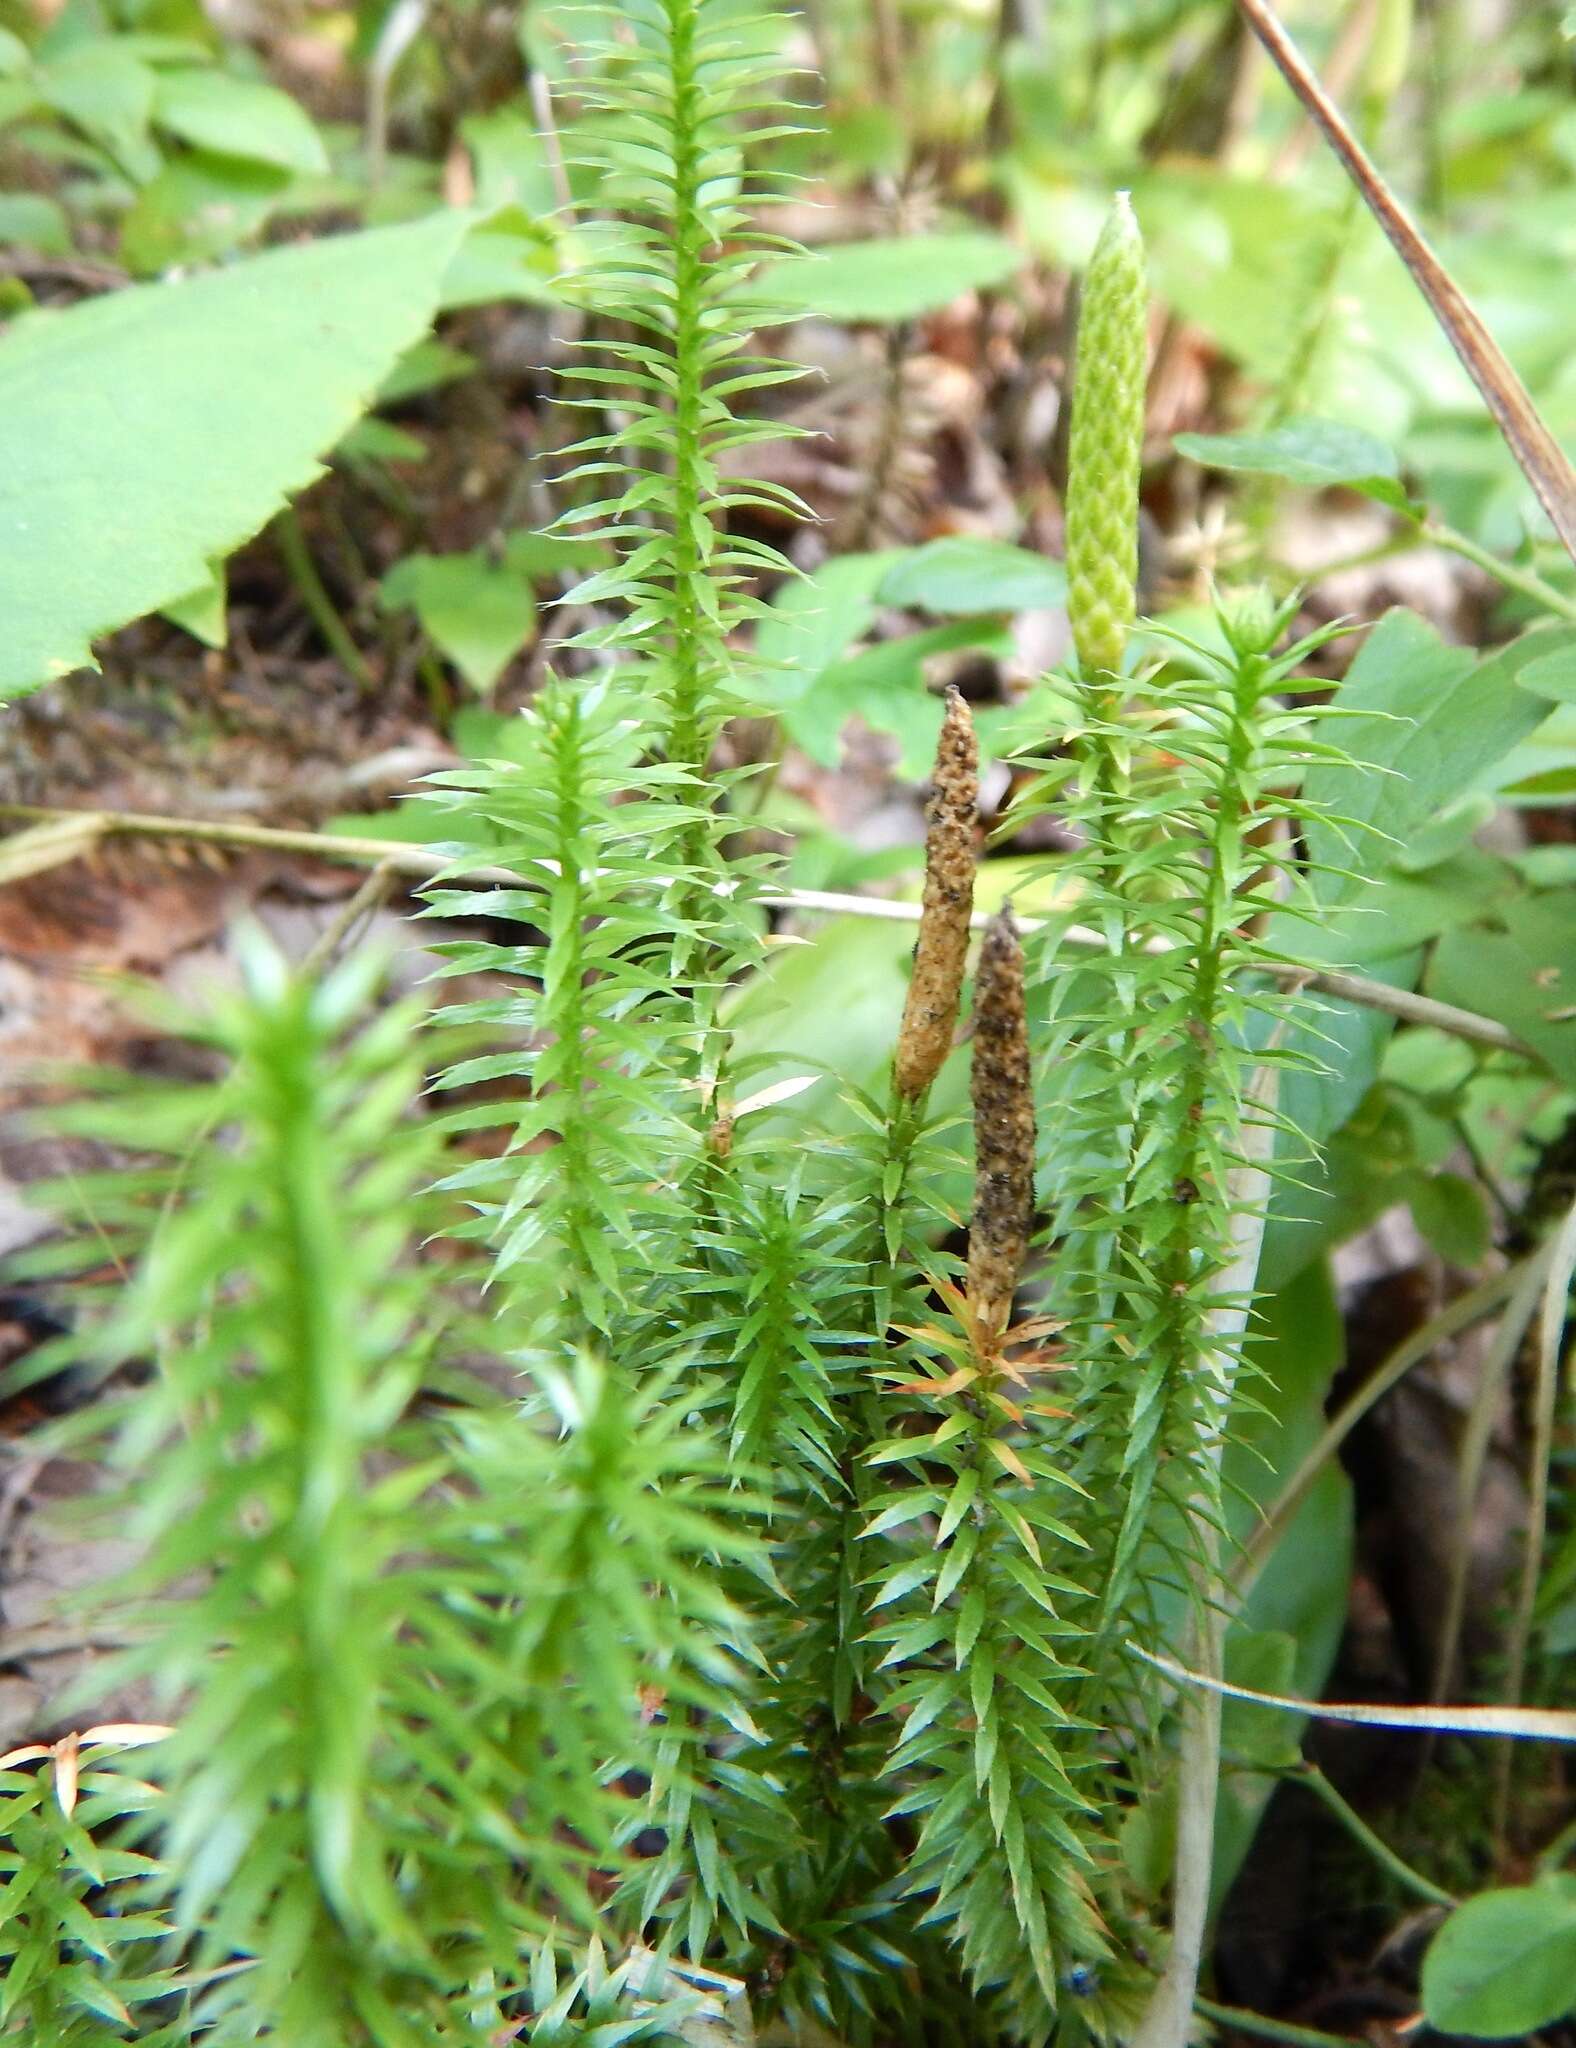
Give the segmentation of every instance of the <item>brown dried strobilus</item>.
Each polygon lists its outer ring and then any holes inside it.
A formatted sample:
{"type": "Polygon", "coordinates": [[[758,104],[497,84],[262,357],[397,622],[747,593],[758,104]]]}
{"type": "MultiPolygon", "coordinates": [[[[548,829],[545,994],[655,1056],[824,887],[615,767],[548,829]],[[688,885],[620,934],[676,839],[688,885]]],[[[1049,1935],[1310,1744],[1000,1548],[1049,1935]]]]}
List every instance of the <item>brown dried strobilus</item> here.
{"type": "Polygon", "coordinates": [[[970,1318],[980,1343],[994,1347],[1007,1328],[1031,1227],[1036,1136],[1025,1009],[1023,952],[1010,907],[1003,907],[986,928],[977,972],[971,1080],[976,1152],[975,1198],[969,1238],[967,1295],[970,1318]]]}
{"type": "Polygon", "coordinates": [[[927,809],[926,864],[922,915],[894,1063],[894,1088],[901,1100],[918,1101],[930,1087],[952,1046],[969,940],[975,866],[975,824],[978,794],[978,749],[968,705],[958,690],[949,688],[936,757],[932,796],[927,809]]]}

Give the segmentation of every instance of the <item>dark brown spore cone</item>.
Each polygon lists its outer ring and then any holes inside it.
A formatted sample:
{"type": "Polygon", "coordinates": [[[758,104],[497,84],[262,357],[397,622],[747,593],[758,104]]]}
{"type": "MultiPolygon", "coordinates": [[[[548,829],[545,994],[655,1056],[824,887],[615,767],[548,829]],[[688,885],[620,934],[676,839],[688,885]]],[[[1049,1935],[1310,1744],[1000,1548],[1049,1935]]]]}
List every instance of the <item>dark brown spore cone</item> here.
{"type": "Polygon", "coordinates": [[[1008,1324],[1030,1232],[1036,1136],[1025,1009],[1023,948],[1009,907],[1001,910],[986,927],[977,974],[971,1088],[975,1127],[976,1177],[968,1256],[968,1298],[976,1327],[987,1337],[999,1337],[1008,1324]]]}
{"type": "Polygon", "coordinates": [[[957,689],[949,689],[927,812],[926,863],[922,916],[894,1063],[894,1086],[899,1097],[912,1101],[925,1095],[952,1046],[968,948],[975,866],[975,824],[978,795],[978,749],[968,705],[957,689]]]}

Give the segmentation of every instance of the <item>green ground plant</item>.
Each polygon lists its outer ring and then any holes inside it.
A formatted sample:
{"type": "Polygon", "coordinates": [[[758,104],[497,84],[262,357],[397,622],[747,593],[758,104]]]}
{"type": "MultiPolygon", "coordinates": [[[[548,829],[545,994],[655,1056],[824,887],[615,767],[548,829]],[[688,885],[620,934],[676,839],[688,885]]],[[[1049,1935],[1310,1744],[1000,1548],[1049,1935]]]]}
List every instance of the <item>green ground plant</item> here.
{"type": "MultiPolygon", "coordinates": [[[[112,2041],[388,2048],[455,2042],[1124,2043],[1183,2048],[1213,1892],[1247,1844],[1217,1788],[1222,1753],[1263,1779],[1295,1768],[1280,1738],[1234,1734],[1212,1684],[1298,1698],[1320,1683],[1286,1608],[1252,1605],[1244,1543],[1308,1448],[1281,1405],[1278,1290],[1309,1270],[1346,1123],[1361,1096],[1405,1127],[1395,1166],[1444,1235],[1432,1127],[1484,1115],[1421,1029],[1381,1079],[1381,1037],[1332,972],[1378,963],[1356,992],[1381,1008],[1429,910],[1389,868],[1450,816],[1461,759],[1510,702],[1511,746],[1568,693],[1569,633],[1548,623],[1481,665],[1403,614],[1384,622],[1335,692],[1309,667],[1335,630],[1294,633],[1300,600],[1250,586],[1167,626],[1140,626],[1136,590],[1149,298],[1143,239],[1126,193],[1113,201],[1084,278],[1066,501],[1069,656],[1019,716],[1001,844],[1052,814],[1072,851],[1013,864],[1019,903],[987,902],[974,720],[955,690],[941,709],[918,944],[873,1073],[814,1062],[751,1024],[780,876],[751,836],[758,772],[714,765],[729,721],[772,718],[792,655],[794,569],[754,531],[805,509],[750,463],[783,430],[752,410],[795,372],[756,343],[800,257],[772,231],[775,151],[803,140],[777,18],[739,0],[628,0],[583,36],[577,145],[601,202],[564,291],[584,320],[559,401],[589,421],[554,482],[566,509],[546,537],[595,556],[566,599],[585,621],[496,751],[429,778],[420,812],[446,976],[478,979],[436,1017],[379,998],[376,960],[298,975],[249,937],[245,989],[192,1027],[218,1078],[94,1106],[93,1128],[166,1162],[96,1190],[98,1224],[137,1245],[135,1275],[98,1338],[108,1513],[139,1559],[98,1603],[128,1638],[95,1681],[152,1683],[170,1726],[89,1730],[86,1769],[57,1744],[0,1758],[0,2030],[67,2048],[112,2041]],[[1432,769],[1405,770],[1393,736],[1447,699],[1460,726],[1432,769]],[[507,1395],[466,1369],[481,1353],[510,1368],[507,1395]]],[[[1272,479],[1297,462],[1421,518],[1380,454],[1282,422],[1214,457],[1272,479]]],[[[1466,1950],[1501,1913],[1570,1941],[1569,1878],[1476,1900],[1423,1982],[1494,2020],[1466,1950]]],[[[1488,1041],[1509,1070],[1575,1078],[1555,1019],[1530,1014],[1488,1041]]],[[[1526,954],[1549,903],[1529,875],[1513,909],[1485,907],[1481,942],[1526,954]]],[[[1565,1302],[1570,1230],[1523,1252],[1517,1299],[1565,1302]]],[[[993,614],[1023,558],[965,556],[993,614]]],[[[871,557],[848,587],[865,618],[898,565],[871,557]]],[[[1539,1616],[1568,1589],[1567,1538],[1539,1616]]]]}

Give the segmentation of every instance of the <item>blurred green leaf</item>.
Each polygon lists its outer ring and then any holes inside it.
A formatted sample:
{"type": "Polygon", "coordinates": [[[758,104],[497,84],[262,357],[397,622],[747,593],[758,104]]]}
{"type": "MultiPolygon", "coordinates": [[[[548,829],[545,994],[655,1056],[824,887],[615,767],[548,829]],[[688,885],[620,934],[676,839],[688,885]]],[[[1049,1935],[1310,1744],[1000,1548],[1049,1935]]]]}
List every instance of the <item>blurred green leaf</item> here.
{"type": "Polygon", "coordinates": [[[537,614],[532,582],[506,557],[497,563],[483,550],[460,554],[408,556],[383,578],[381,589],[384,606],[413,609],[429,638],[479,694],[487,695],[514,656],[535,637],[537,614]]]}
{"type": "Polygon", "coordinates": [[[276,87],[211,68],[165,70],[158,75],[151,111],[154,124],[188,143],[229,156],[268,164],[280,169],[311,174],[325,173],[329,167],[325,148],[310,117],[294,99],[276,87]]]}
{"type": "Polygon", "coordinates": [[[139,276],[149,276],[177,264],[203,263],[231,253],[256,237],[272,217],[290,182],[290,174],[266,163],[194,150],[180,153],[143,186],[121,220],[120,255],[126,266],[139,276]]]}
{"type": "Polygon", "coordinates": [[[147,137],[156,95],[156,75],[116,40],[102,38],[81,42],[37,68],[36,83],[39,98],[97,142],[101,142],[133,178],[143,182],[157,171],[160,156],[147,137]]]}
{"type": "Polygon", "coordinates": [[[1407,495],[1399,480],[1399,463],[1393,450],[1377,437],[1357,427],[1320,419],[1301,419],[1263,432],[1214,435],[1183,433],[1173,437],[1177,452],[1209,468],[1276,476],[1299,486],[1318,489],[1345,486],[1395,506],[1407,504],[1407,495]]]}
{"type": "MultiPolygon", "coordinates": [[[[1253,1765],[1272,1772],[1295,1763],[1299,1758],[1301,1727],[1296,1718],[1255,1702],[1227,1699],[1222,1706],[1222,1754],[1233,1762],[1253,1765]]],[[[1238,1628],[1230,1632],[1226,1649],[1224,1677],[1233,1685],[1284,1696],[1296,1693],[1297,1642],[1287,1631],[1238,1628]]]]}
{"type": "Polygon", "coordinates": [[[416,436],[385,420],[370,415],[355,422],[336,445],[335,456],[353,464],[423,461],[429,453],[426,443],[416,436]]]}
{"type": "Polygon", "coordinates": [[[1491,1218],[1485,1196],[1478,1184],[1450,1171],[1417,1175],[1410,1183],[1409,1200],[1414,1221],[1425,1240],[1450,1265],[1467,1268],[1478,1265],[1488,1253],[1492,1240],[1491,1218]]]}
{"type": "Polygon", "coordinates": [[[42,255],[67,255],[71,248],[70,230],[65,212],[58,202],[41,194],[29,193],[0,194],[0,244],[31,249],[42,255]]]}
{"type": "Polygon", "coordinates": [[[464,351],[432,338],[424,338],[405,350],[380,385],[377,395],[378,405],[392,406],[464,378],[477,369],[476,359],[464,351]]]}
{"type": "Polygon", "coordinates": [[[1557,893],[1517,898],[1495,917],[1496,929],[1473,928],[1446,933],[1438,944],[1427,981],[1428,991],[1446,1001],[1473,1008],[1504,1023],[1538,1053],[1567,1084],[1576,1086],[1576,925],[1568,898],[1557,893]]]}
{"type": "Polygon", "coordinates": [[[540,129],[517,108],[504,106],[484,113],[467,115],[460,123],[460,136],[472,154],[475,167],[477,204],[486,208],[510,206],[536,218],[552,213],[558,204],[551,167],[540,129]]]}
{"type": "Polygon", "coordinates": [[[879,602],[944,615],[1011,613],[1059,606],[1066,601],[1066,577],[1062,566],[1024,548],[984,538],[957,536],[938,539],[911,551],[888,570],[877,591],[879,602]]]}
{"type": "Polygon", "coordinates": [[[890,569],[904,560],[904,550],[834,556],[807,576],[788,579],[758,627],[757,653],[768,669],[763,685],[773,704],[784,709],[802,699],[816,678],[869,629],[877,613],[876,592],[890,569]]]}
{"type": "MultiPolygon", "coordinates": [[[[1244,1541],[1263,1509],[1321,1434],[1331,1385],[1345,1360],[1344,1328],[1328,1260],[1317,1260],[1259,1302],[1257,1329],[1248,1346],[1251,1396],[1234,1419],[1226,1466],[1232,1528],[1244,1541]]],[[[1353,1549],[1352,1491],[1348,1476],[1334,1463],[1323,1472],[1262,1569],[1226,1642],[1227,1675],[1258,1690],[1317,1698],[1331,1670],[1345,1629],[1353,1549]]],[[[1259,1773],[1227,1772],[1217,1810],[1213,1895],[1218,1905],[1240,1867],[1275,1784],[1259,1773]]],[[[1301,1741],[1302,1720],[1244,1702],[1247,1711],[1240,1720],[1223,1710],[1227,1746],[1267,1766],[1293,1761],[1301,1741]]]]}
{"type": "Polygon", "coordinates": [[[217,649],[225,647],[227,637],[227,578],[224,563],[215,564],[206,582],[179,600],[162,608],[163,616],[185,629],[206,646],[217,649]]]}
{"type": "Polygon", "coordinates": [[[1003,237],[980,230],[952,230],[887,240],[881,239],[825,247],[808,254],[785,257],[764,266],[750,287],[750,295],[787,314],[875,324],[902,322],[942,309],[967,292],[1001,286],[1023,266],[1023,252],[1003,237]]]}
{"type": "MultiPolygon", "coordinates": [[[[899,773],[918,781],[929,773],[944,711],[943,696],[929,685],[925,668],[933,657],[972,648],[1004,655],[1011,650],[1006,630],[993,622],[963,619],[922,632],[878,643],[826,668],[784,720],[792,737],[812,758],[832,766],[838,758],[838,741],[849,718],[857,715],[875,730],[892,734],[899,740],[899,773]]],[[[976,718],[976,729],[985,735],[993,721],[989,714],[976,718]]]]}
{"type": "Polygon", "coordinates": [[[1423,1961],[1422,2006],[1430,2025],[1444,2032],[1486,2039],[1522,2037],[1559,2020],[1576,2008],[1576,1880],[1564,1875],[1534,1885],[1483,1892],[1457,1909],[1435,1936],[1423,1961]]]}
{"type": "Polygon", "coordinates": [[[1349,833],[1336,824],[1313,820],[1306,831],[1311,859],[1353,873],[1317,873],[1314,886],[1326,910],[1355,903],[1359,910],[1343,929],[1356,931],[1369,897],[1365,881],[1434,821],[1439,812],[1491,779],[1499,762],[1548,715],[1543,701],[1517,686],[1522,668],[1545,650],[1544,633],[1529,633],[1492,657],[1480,661],[1470,650],[1449,645],[1418,614],[1398,609],[1387,613],[1371,631],[1333,700],[1342,711],[1362,714],[1345,722],[1341,738],[1350,760],[1309,769],[1306,795],[1357,827],[1349,833]]]}
{"type": "Polygon", "coordinates": [[[1543,635],[1548,646],[1523,667],[1519,676],[1521,686],[1535,695],[1560,703],[1576,703],[1576,630],[1555,630],[1543,635]]]}
{"type": "Polygon", "coordinates": [[[545,232],[517,210],[508,208],[473,227],[461,242],[451,262],[444,283],[441,304],[445,311],[503,300],[551,307],[564,303],[554,282],[565,266],[563,255],[545,232]]]}

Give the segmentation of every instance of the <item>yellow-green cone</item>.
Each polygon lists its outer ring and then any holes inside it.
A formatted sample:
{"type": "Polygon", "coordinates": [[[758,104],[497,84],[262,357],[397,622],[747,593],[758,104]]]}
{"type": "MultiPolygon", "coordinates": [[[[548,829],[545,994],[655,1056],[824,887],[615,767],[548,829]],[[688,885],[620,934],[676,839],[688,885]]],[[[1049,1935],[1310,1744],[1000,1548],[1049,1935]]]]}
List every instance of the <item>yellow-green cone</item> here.
{"type": "Polygon", "coordinates": [[[1086,678],[1120,671],[1126,632],[1135,617],[1138,487],[1144,420],[1147,344],[1147,300],[1142,239],[1127,193],[1116,195],[1085,277],[1077,338],[1066,508],[1066,557],[1069,617],[1081,669],[1086,678]]]}

